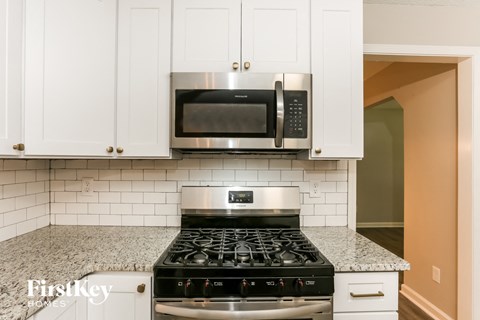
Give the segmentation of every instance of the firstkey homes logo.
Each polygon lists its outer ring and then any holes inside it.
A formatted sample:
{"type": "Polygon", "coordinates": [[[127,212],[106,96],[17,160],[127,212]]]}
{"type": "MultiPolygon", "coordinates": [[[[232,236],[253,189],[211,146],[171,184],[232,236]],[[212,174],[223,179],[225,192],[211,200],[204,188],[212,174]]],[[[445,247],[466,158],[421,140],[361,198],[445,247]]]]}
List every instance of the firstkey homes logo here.
{"type": "Polygon", "coordinates": [[[101,285],[89,285],[87,280],[76,280],[65,285],[61,284],[48,285],[46,280],[27,280],[27,284],[28,292],[27,296],[31,298],[38,296],[43,297],[42,301],[36,301],[30,300],[28,303],[29,306],[35,306],[40,307],[50,305],[54,307],[66,307],[65,301],[52,300],[54,299],[52,298],[65,296],[68,297],[86,297],[91,304],[96,305],[102,304],[107,300],[113,286],[101,285]]]}

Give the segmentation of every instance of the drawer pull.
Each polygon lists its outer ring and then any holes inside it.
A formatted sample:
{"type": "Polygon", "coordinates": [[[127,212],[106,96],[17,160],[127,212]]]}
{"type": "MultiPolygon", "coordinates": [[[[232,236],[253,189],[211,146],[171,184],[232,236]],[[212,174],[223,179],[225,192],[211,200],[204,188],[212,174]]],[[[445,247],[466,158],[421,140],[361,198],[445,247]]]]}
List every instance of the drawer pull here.
{"type": "Polygon", "coordinates": [[[360,294],[356,294],[352,292],[350,292],[350,296],[354,298],[358,298],[375,297],[382,297],[386,295],[381,291],[378,291],[378,293],[374,293],[360,294]]]}

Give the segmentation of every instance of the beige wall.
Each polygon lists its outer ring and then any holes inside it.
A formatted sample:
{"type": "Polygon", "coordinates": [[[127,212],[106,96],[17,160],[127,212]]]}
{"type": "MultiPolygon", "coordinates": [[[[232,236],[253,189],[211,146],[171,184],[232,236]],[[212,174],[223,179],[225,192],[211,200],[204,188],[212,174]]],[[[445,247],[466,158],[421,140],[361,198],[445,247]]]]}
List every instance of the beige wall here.
{"type": "Polygon", "coordinates": [[[480,6],[476,5],[460,6],[429,6],[394,4],[372,4],[366,3],[364,6],[364,43],[373,44],[407,44],[430,45],[478,46],[480,46],[480,6]]]}
{"type": "Polygon", "coordinates": [[[403,149],[404,145],[403,132],[403,108],[393,99],[379,105],[366,109],[364,115],[364,128],[365,142],[364,159],[357,163],[357,227],[372,225],[382,226],[392,223],[403,223],[404,199],[404,167],[404,154],[403,149]]]}
{"type": "MultiPolygon", "coordinates": [[[[417,64],[402,64],[402,68],[395,67],[395,63],[368,79],[365,83],[366,87],[383,85],[389,71],[393,71],[391,78],[402,79],[400,87],[391,86],[382,94],[376,91],[374,95],[378,100],[393,96],[404,109],[405,177],[405,242],[404,246],[405,258],[411,263],[412,269],[405,273],[405,284],[451,317],[456,319],[457,275],[457,209],[457,120],[456,97],[456,71],[452,65],[446,71],[433,64],[429,65],[433,69],[437,68],[438,74],[432,74],[428,77],[412,77],[413,82],[408,84],[407,78],[417,70],[421,70],[417,64]],[[441,268],[441,284],[436,283],[432,280],[432,265],[441,268]]],[[[373,96],[365,96],[369,103],[374,101],[373,96]]]]}

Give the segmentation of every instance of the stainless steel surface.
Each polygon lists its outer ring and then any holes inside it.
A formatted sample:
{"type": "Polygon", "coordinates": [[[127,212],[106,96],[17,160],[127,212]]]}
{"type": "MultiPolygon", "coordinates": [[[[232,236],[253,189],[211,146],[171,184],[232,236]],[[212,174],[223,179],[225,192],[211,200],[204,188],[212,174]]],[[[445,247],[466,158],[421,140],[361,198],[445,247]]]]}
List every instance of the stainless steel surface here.
{"type": "Polygon", "coordinates": [[[332,301],[331,297],[319,297],[299,298],[290,297],[281,299],[272,297],[273,298],[239,299],[190,299],[169,301],[169,300],[156,299],[154,302],[155,320],[160,319],[218,319],[227,320],[231,319],[248,320],[271,319],[316,319],[329,320],[333,319],[332,308],[332,301]],[[172,318],[162,318],[161,314],[173,316],[172,318]]]}
{"type": "Polygon", "coordinates": [[[354,298],[359,298],[376,297],[382,297],[386,295],[381,291],[376,292],[378,293],[366,293],[358,294],[351,292],[350,291],[350,296],[354,298]]]}
{"type": "Polygon", "coordinates": [[[300,210],[300,196],[298,187],[182,187],[182,196],[181,209],[189,213],[205,214],[207,209],[210,214],[215,214],[215,210],[222,210],[226,211],[231,210],[230,213],[237,211],[241,211],[243,215],[256,211],[263,210],[269,210],[277,215],[286,210],[297,212],[300,210]],[[253,191],[253,203],[228,203],[229,191],[253,191]]]}
{"type": "Polygon", "coordinates": [[[183,137],[179,138],[175,136],[175,90],[180,89],[228,89],[275,90],[275,81],[282,81],[284,90],[304,90],[308,92],[308,103],[307,110],[308,118],[311,119],[311,74],[263,74],[230,72],[232,73],[172,73],[171,78],[171,145],[173,149],[185,149],[192,150],[196,149],[211,150],[228,150],[228,152],[239,150],[258,150],[258,153],[267,153],[284,149],[292,150],[311,149],[311,124],[309,120],[307,134],[307,138],[303,139],[295,139],[287,138],[283,139],[282,149],[276,147],[274,138],[219,138],[207,137],[209,138],[183,137]]]}
{"type": "Polygon", "coordinates": [[[276,81],[275,84],[276,101],[277,105],[276,126],[275,147],[279,148],[282,147],[283,136],[284,126],[284,108],[283,89],[283,85],[281,81],[276,81]]]}

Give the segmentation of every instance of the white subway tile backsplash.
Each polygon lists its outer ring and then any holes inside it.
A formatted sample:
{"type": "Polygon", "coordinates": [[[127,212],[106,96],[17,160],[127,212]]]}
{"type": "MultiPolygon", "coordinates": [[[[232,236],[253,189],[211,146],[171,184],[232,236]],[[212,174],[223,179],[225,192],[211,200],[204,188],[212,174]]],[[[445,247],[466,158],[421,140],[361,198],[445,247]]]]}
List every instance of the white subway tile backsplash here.
{"type": "Polygon", "coordinates": [[[121,195],[121,203],[143,203],[143,193],[139,192],[122,192],[121,195]]]}
{"type": "Polygon", "coordinates": [[[181,191],[183,186],[298,186],[301,193],[301,220],[303,225],[347,225],[348,177],[348,161],[315,161],[297,160],[290,156],[263,157],[250,155],[212,155],[207,158],[203,155],[191,155],[182,160],[151,160],[147,159],[131,160],[86,160],[82,159],[68,160],[0,160],[0,240],[47,225],[50,221],[54,224],[176,226],[180,225],[180,213],[181,191]],[[85,178],[93,178],[93,195],[81,194],[81,179],[85,178]],[[310,181],[320,181],[320,198],[310,198],[310,181]]]}
{"type": "Polygon", "coordinates": [[[133,204],[133,211],[132,211],[134,215],[154,215],[155,213],[155,205],[153,204],[133,204]]]}
{"type": "Polygon", "coordinates": [[[155,181],[155,192],[177,192],[177,182],[175,181],[155,181]]]}
{"type": "Polygon", "coordinates": [[[88,206],[88,213],[91,214],[98,214],[96,215],[105,214],[110,214],[110,204],[104,203],[89,203],[88,206]]]}
{"type": "Polygon", "coordinates": [[[144,173],[144,180],[166,180],[166,170],[154,169],[156,170],[145,170],[144,173]]]}
{"type": "Polygon", "coordinates": [[[347,195],[347,193],[326,193],[326,198],[325,202],[327,203],[331,203],[346,204],[348,200],[347,195]]]}
{"type": "Polygon", "coordinates": [[[212,170],[212,180],[215,181],[227,181],[234,180],[235,174],[234,170],[212,170]]]}
{"type": "Polygon", "coordinates": [[[19,183],[21,184],[16,184],[4,185],[3,188],[3,198],[10,198],[15,197],[22,196],[26,195],[26,184],[24,183],[19,183]]]}
{"type": "Polygon", "coordinates": [[[15,206],[17,210],[35,206],[36,204],[36,196],[34,195],[27,195],[29,196],[25,196],[17,197],[15,199],[16,204],[15,206]]]}
{"type": "Polygon", "coordinates": [[[99,224],[101,225],[108,226],[120,226],[122,221],[122,220],[120,215],[100,215],[100,220],[99,224]]]}
{"type": "Polygon", "coordinates": [[[235,180],[238,181],[257,181],[258,179],[258,171],[254,170],[236,170],[235,173],[235,180]]]}
{"type": "Polygon", "coordinates": [[[111,212],[109,212],[113,215],[131,215],[133,212],[133,205],[131,204],[111,204],[110,207],[111,212]]]}
{"type": "Polygon", "coordinates": [[[121,170],[99,170],[99,180],[116,181],[121,180],[121,170]]]}
{"type": "Polygon", "coordinates": [[[76,180],[77,171],[73,169],[55,169],[54,171],[55,179],[58,180],[76,180]]]}
{"type": "Polygon", "coordinates": [[[10,170],[22,170],[26,169],[26,166],[27,160],[18,160],[14,159],[16,160],[4,160],[3,165],[3,170],[7,171],[10,170]]]}
{"type": "Polygon", "coordinates": [[[110,191],[119,192],[131,192],[132,190],[132,182],[130,181],[110,181],[110,191]]]}
{"type": "Polygon", "coordinates": [[[155,204],[155,215],[166,216],[173,215],[177,215],[177,204],[155,204]]]}
{"type": "Polygon", "coordinates": [[[155,184],[154,181],[132,181],[132,191],[135,192],[154,192],[155,188],[155,184]]]}
{"type": "Polygon", "coordinates": [[[4,185],[11,184],[15,183],[15,171],[0,171],[0,185],[4,185]]]}
{"type": "Polygon", "coordinates": [[[171,180],[178,181],[182,181],[189,180],[189,171],[187,170],[167,170],[167,179],[165,180],[173,181],[171,180]]]}
{"type": "Polygon", "coordinates": [[[144,203],[149,204],[161,203],[165,203],[166,201],[166,193],[156,192],[154,193],[144,193],[144,203]]]}
{"type": "Polygon", "coordinates": [[[346,226],[347,224],[347,217],[345,216],[326,216],[326,226],[346,226]]]}
{"type": "Polygon", "coordinates": [[[121,195],[121,193],[119,192],[99,192],[99,203],[120,203],[121,195]]]}
{"type": "Polygon", "coordinates": [[[192,180],[197,181],[195,180],[202,181],[208,181],[212,180],[212,171],[210,170],[190,170],[190,180],[192,180]]]}
{"type": "Polygon", "coordinates": [[[324,216],[303,216],[303,224],[306,226],[325,226],[326,224],[326,217],[324,216]]]}

